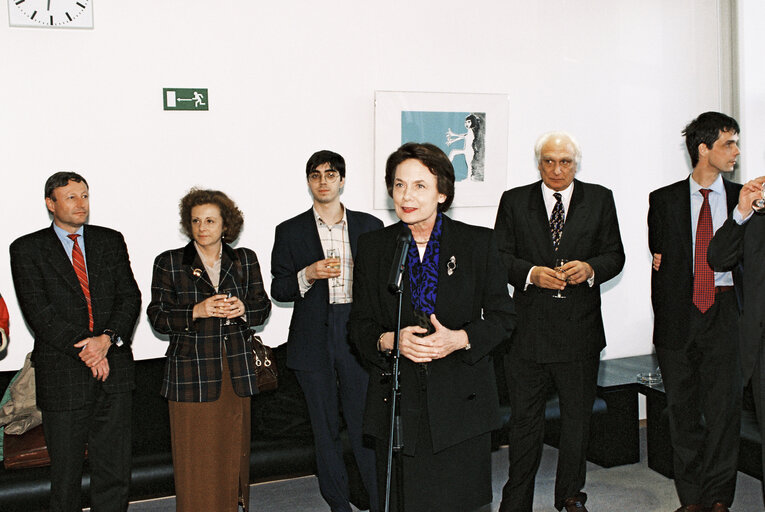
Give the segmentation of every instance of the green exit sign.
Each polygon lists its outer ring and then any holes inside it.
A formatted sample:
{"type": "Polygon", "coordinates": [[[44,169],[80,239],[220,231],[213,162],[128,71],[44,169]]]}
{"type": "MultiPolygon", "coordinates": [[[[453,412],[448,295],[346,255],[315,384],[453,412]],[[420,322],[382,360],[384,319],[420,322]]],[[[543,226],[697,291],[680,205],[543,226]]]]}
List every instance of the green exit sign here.
{"type": "Polygon", "coordinates": [[[209,110],[208,91],[206,88],[163,88],[163,98],[164,110],[192,110],[205,111],[209,110]]]}

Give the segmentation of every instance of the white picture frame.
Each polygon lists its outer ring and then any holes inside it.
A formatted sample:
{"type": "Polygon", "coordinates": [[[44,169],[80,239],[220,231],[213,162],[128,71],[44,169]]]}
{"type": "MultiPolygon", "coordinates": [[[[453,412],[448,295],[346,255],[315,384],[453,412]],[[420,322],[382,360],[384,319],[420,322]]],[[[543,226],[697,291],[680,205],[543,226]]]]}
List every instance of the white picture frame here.
{"type": "Polygon", "coordinates": [[[393,205],[385,185],[385,164],[389,155],[405,142],[430,142],[441,148],[450,158],[455,168],[455,196],[452,207],[497,206],[499,197],[498,190],[504,190],[507,182],[509,117],[509,97],[505,94],[407,92],[395,91],[375,91],[375,152],[374,209],[393,210],[393,205]]]}

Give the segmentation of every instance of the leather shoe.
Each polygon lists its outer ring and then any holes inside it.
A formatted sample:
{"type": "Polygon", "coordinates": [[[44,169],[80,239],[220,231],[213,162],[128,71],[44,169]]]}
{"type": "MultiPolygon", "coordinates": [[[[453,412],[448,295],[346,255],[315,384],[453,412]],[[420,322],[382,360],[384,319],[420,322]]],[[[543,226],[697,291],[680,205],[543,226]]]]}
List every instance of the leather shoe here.
{"type": "Polygon", "coordinates": [[[705,509],[700,505],[696,504],[692,504],[690,505],[686,505],[682,506],[675,511],[676,512],[705,512],[705,509]]]}
{"type": "Polygon", "coordinates": [[[717,502],[707,509],[706,510],[710,512],[730,512],[728,506],[720,502],[717,502]]]}
{"type": "Polygon", "coordinates": [[[578,493],[573,497],[567,498],[564,503],[564,508],[566,512],[589,512],[584,505],[588,496],[584,493],[578,493]]]}

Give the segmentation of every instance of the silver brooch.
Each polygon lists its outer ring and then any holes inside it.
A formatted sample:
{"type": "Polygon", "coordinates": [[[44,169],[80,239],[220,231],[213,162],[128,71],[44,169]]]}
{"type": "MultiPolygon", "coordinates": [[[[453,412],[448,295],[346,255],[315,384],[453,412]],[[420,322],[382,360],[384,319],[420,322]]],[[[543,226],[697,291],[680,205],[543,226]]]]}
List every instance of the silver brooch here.
{"type": "Polygon", "coordinates": [[[192,272],[195,277],[201,277],[202,273],[202,270],[198,268],[194,268],[192,272]]]}
{"type": "Polygon", "coordinates": [[[450,277],[452,275],[457,267],[456,263],[456,259],[455,256],[451,256],[448,261],[446,267],[447,265],[447,273],[450,277]]]}

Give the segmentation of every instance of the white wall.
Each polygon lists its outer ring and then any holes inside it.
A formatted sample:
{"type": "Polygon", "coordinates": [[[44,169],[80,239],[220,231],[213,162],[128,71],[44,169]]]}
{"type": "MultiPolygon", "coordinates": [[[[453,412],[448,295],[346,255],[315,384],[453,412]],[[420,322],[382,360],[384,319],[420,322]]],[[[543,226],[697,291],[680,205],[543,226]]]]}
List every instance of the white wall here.
{"type": "MultiPolygon", "coordinates": [[[[331,148],[346,156],[349,174],[343,200],[350,208],[372,211],[375,90],[506,93],[510,99],[509,188],[538,179],[532,155],[532,143],[541,132],[562,127],[576,134],[584,149],[581,180],[601,183],[614,190],[627,257],[626,269],[603,291],[608,347],[603,357],[610,358],[651,352],[652,316],[649,298],[649,260],[645,222],[648,191],[685,177],[689,170],[680,131],[697,113],[721,107],[717,2],[691,0],[626,2],[609,0],[483,1],[427,0],[366,3],[352,0],[271,2],[234,1],[206,3],[190,0],[95,0],[95,30],[8,29],[7,13],[0,7],[0,167],[4,180],[0,214],[5,221],[0,238],[0,247],[6,248],[14,238],[49,224],[42,196],[43,182],[54,170],[69,169],[82,173],[91,185],[91,222],[116,228],[125,234],[145,305],[149,302],[152,260],[158,252],[185,243],[178,231],[177,201],[191,185],[219,188],[232,195],[246,214],[246,227],[238,245],[252,247],[261,257],[266,285],[270,286],[269,264],[274,225],[310,206],[303,170],[307,158],[316,149],[331,148]],[[210,112],[162,112],[162,87],[207,87],[210,92],[210,112]]],[[[11,347],[0,369],[17,369],[33,344],[16,304],[6,253],[0,260],[0,287],[11,312],[11,347]]],[[[143,314],[133,343],[137,358],[160,357],[167,346],[153,335],[143,314]]],[[[285,341],[291,308],[277,305],[262,335],[272,346],[285,341]]],[[[454,209],[453,217],[478,224],[493,226],[496,207],[454,209]]],[[[388,212],[377,212],[387,224],[393,220],[388,212]]]]}
{"type": "Polygon", "coordinates": [[[738,0],[738,36],[740,75],[740,113],[742,157],[741,176],[742,182],[765,174],[765,85],[765,68],[762,61],[763,51],[765,47],[765,32],[762,27],[765,16],[765,3],[760,0],[738,0]]]}

